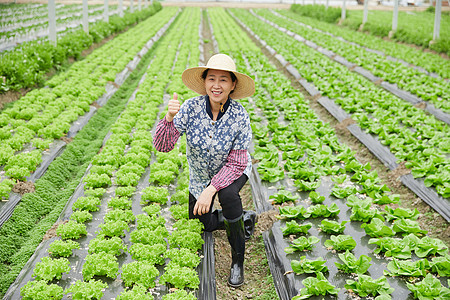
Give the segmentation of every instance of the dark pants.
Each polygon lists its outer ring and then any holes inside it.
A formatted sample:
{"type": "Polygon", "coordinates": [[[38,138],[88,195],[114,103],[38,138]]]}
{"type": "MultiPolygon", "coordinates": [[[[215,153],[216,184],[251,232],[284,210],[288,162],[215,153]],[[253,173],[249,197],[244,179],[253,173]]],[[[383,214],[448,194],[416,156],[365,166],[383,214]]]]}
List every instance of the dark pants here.
{"type": "Polygon", "coordinates": [[[243,214],[243,209],[241,199],[239,193],[242,188],[248,179],[248,178],[244,173],[235,181],[227,187],[219,191],[213,197],[213,201],[212,199],[210,209],[207,214],[199,215],[193,215],[193,211],[196,201],[195,197],[189,192],[189,218],[192,219],[196,218],[200,220],[204,225],[206,231],[213,231],[217,229],[218,224],[218,220],[217,213],[213,213],[212,211],[214,203],[214,197],[218,194],[219,201],[222,208],[223,215],[225,219],[232,222],[239,219],[243,214]]]}

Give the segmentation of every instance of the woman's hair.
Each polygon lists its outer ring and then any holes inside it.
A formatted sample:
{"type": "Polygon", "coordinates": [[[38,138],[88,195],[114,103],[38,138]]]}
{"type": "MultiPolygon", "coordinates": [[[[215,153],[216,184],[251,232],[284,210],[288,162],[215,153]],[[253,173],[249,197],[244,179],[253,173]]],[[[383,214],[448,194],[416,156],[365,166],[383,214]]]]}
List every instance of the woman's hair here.
{"type": "MultiPolygon", "coordinates": [[[[232,79],[232,82],[236,82],[237,80],[237,78],[233,72],[229,71],[231,79],[232,79]]],[[[207,74],[210,69],[207,69],[203,71],[202,76],[203,79],[206,79],[207,75],[207,74]]]]}

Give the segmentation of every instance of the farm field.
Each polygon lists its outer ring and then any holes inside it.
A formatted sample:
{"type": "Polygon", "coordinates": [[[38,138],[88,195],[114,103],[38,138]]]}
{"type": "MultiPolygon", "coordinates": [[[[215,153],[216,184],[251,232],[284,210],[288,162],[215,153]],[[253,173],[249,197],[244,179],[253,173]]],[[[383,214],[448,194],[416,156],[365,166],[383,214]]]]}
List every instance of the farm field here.
{"type": "MultiPolygon", "coordinates": [[[[32,88],[16,101],[4,105],[0,112],[0,244],[0,295],[6,299],[89,299],[138,299],[307,299],[322,295],[329,299],[448,299],[450,295],[450,198],[450,105],[449,60],[445,56],[299,15],[292,10],[276,9],[209,8],[160,6],[158,2],[146,15],[128,16],[130,26],[84,57],[32,88]],[[256,210],[259,217],[254,236],[246,245],[245,285],[234,290],[226,285],[230,261],[230,251],[225,231],[206,233],[199,222],[188,219],[188,173],[185,138],[180,139],[175,149],[168,153],[156,152],[151,142],[157,122],[166,114],[168,100],[175,91],[182,102],[196,95],[181,82],[181,74],[186,68],[205,64],[213,53],[226,53],[234,59],[238,70],[255,78],[256,94],[240,101],[250,115],[253,137],[251,148],[253,163],[252,175],[242,192],[244,209],[256,210]]],[[[40,5],[30,7],[30,14],[40,14],[40,5]]]]}

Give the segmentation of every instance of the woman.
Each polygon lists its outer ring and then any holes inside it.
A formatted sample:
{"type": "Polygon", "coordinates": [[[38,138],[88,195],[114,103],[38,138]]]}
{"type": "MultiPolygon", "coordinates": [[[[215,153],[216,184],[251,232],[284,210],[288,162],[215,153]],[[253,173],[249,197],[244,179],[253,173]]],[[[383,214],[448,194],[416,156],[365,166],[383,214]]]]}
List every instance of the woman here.
{"type": "Polygon", "coordinates": [[[239,193],[251,173],[251,159],[248,149],[252,136],[249,117],[242,105],[233,100],[251,96],[255,90],[254,81],[247,75],[237,72],[235,64],[231,58],[224,54],[218,54],[211,57],[206,66],[197,67],[186,69],[182,75],[183,82],[187,87],[201,95],[187,100],[180,106],[176,92],[168,105],[168,112],[158,124],[154,138],[154,144],[157,150],[164,152],[171,151],[182,134],[186,134],[187,142],[187,158],[190,172],[189,193],[189,217],[199,219],[204,225],[206,231],[212,231],[225,228],[231,248],[232,260],[230,275],[228,279],[228,284],[233,287],[240,287],[244,282],[244,261],[245,241],[253,232],[256,215],[253,211],[244,211],[239,193]],[[222,209],[212,212],[214,197],[217,193],[222,209]]]}

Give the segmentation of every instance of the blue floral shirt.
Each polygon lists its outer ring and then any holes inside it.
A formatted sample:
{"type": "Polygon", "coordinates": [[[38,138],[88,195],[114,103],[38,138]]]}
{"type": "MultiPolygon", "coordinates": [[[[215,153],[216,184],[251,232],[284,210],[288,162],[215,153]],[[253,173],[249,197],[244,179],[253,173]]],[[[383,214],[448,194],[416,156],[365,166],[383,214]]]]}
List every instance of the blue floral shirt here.
{"type": "MultiPolygon", "coordinates": [[[[210,183],[213,176],[217,174],[227,162],[227,158],[231,150],[247,150],[249,147],[252,137],[252,131],[250,125],[250,119],[246,111],[241,104],[232,99],[228,108],[219,120],[213,121],[208,115],[206,109],[206,95],[190,98],[182,104],[180,110],[174,118],[174,125],[180,134],[186,134],[187,146],[187,158],[189,166],[190,183],[189,192],[197,199],[203,191],[210,183]]],[[[250,175],[252,166],[251,157],[247,151],[248,162],[243,174],[250,175]]]]}

